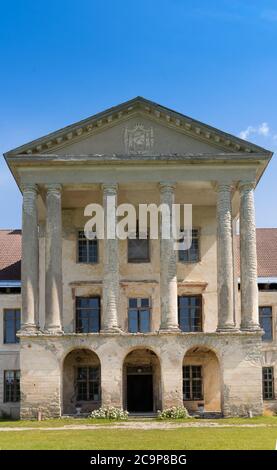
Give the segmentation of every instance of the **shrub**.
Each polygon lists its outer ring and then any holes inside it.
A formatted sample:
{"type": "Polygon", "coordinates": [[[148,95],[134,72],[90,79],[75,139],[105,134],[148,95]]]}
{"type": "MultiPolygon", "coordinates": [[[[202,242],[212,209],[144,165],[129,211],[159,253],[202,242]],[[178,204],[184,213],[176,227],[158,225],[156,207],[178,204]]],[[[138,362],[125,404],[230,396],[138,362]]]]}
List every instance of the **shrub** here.
{"type": "Polygon", "coordinates": [[[90,413],[89,418],[96,419],[100,419],[119,420],[127,420],[128,418],[128,412],[122,409],[114,407],[100,407],[100,408],[93,411],[90,413]]]}
{"type": "Polygon", "coordinates": [[[158,411],[158,419],[164,420],[167,419],[175,419],[188,418],[189,416],[188,412],[186,408],[181,406],[179,407],[173,407],[165,409],[162,411],[158,411]]]}

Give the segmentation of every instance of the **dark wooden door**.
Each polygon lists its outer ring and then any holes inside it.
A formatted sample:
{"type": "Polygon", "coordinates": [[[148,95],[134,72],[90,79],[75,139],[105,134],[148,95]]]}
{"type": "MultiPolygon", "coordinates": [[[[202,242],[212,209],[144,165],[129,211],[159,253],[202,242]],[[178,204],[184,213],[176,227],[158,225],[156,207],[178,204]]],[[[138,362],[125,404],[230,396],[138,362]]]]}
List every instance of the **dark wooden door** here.
{"type": "Polygon", "coordinates": [[[129,412],[153,412],[153,379],[152,375],[145,375],[127,375],[127,408],[129,412]]]}

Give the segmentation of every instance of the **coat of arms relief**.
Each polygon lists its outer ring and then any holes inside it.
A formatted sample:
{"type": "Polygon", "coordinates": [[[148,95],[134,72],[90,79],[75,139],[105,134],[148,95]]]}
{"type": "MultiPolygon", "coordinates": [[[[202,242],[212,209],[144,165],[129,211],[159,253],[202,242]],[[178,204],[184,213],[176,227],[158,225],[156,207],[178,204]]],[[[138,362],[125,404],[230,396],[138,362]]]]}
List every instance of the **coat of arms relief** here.
{"type": "Polygon", "coordinates": [[[140,154],[142,155],[147,153],[153,147],[154,143],[154,135],[153,128],[146,129],[143,124],[137,123],[133,129],[125,128],[124,133],[124,138],[125,150],[127,154],[140,154]]]}

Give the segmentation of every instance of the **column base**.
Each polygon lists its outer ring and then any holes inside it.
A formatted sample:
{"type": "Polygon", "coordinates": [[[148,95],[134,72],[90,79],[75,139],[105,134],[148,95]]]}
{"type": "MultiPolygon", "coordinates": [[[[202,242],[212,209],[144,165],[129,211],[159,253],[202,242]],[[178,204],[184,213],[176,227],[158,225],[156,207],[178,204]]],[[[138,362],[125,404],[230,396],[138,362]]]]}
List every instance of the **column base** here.
{"type": "Polygon", "coordinates": [[[237,332],[240,330],[235,325],[231,324],[228,324],[224,325],[219,325],[216,330],[216,332],[237,332]]]}
{"type": "Polygon", "coordinates": [[[181,332],[180,327],[176,325],[171,325],[173,326],[161,326],[159,330],[159,333],[176,333],[181,332]]]}
{"type": "Polygon", "coordinates": [[[101,332],[99,333],[118,334],[122,333],[122,332],[121,328],[114,326],[112,327],[105,327],[99,331],[101,332]]]}
{"type": "Polygon", "coordinates": [[[43,332],[43,334],[54,335],[63,335],[64,333],[60,326],[54,325],[50,325],[48,326],[44,326],[46,327],[42,330],[43,332]]]}
{"type": "Polygon", "coordinates": [[[243,331],[251,331],[255,332],[255,331],[259,332],[263,331],[262,330],[259,324],[241,324],[240,328],[242,332],[243,331]]]}
{"type": "Polygon", "coordinates": [[[19,336],[21,334],[27,335],[28,334],[30,334],[30,335],[38,333],[39,329],[37,325],[29,323],[24,323],[26,324],[22,324],[20,330],[18,332],[19,336]]]}

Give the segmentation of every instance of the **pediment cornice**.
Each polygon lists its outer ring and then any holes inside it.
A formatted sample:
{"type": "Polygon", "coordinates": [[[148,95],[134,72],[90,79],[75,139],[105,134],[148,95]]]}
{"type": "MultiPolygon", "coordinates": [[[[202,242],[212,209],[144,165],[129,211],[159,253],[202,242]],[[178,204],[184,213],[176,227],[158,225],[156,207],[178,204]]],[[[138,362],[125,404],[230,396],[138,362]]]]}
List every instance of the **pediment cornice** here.
{"type": "Polygon", "coordinates": [[[244,140],[200,122],[141,97],[136,98],[121,104],[52,133],[21,146],[6,153],[6,157],[18,155],[54,154],[59,149],[81,140],[89,137],[119,123],[124,120],[128,120],[132,116],[139,114],[191,137],[195,139],[203,141],[219,149],[228,153],[265,153],[271,155],[271,152],[244,140]]]}

